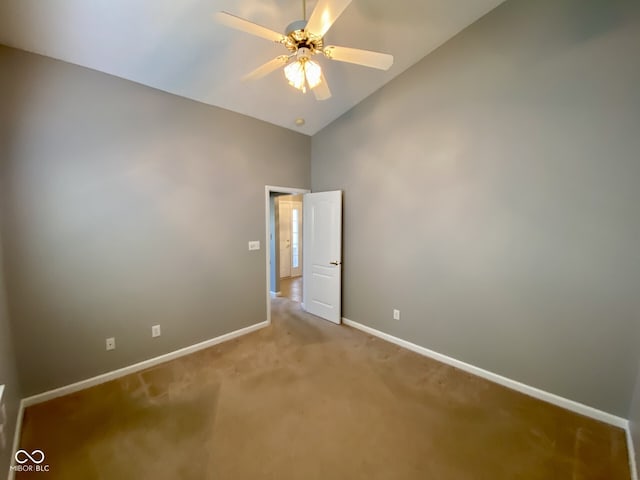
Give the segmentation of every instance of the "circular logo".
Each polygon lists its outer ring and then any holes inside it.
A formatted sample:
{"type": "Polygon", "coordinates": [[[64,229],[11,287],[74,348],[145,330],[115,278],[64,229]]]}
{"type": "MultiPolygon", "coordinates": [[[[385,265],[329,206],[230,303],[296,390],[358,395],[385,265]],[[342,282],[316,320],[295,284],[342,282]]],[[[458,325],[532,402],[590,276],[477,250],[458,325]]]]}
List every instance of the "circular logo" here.
{"type": "Polygon", "coordinates": [[[35,464],[41,464],[45,459],[45,455],[43,451],[38,449],[34,450],[30,453],[25,450],[21,449],[16,452],[15,457],[16,463],[23,464],[29,461],[35,464]]]}

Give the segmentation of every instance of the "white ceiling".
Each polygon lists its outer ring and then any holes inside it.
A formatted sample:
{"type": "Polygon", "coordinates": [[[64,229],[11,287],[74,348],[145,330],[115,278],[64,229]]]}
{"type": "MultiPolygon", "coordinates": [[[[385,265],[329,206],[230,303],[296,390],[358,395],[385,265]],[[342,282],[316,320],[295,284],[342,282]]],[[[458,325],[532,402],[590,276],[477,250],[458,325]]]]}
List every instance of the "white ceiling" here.
{"type": "MultiPolygon", "coordinates": [[[[287,51],[283,46],[216,24],[213,18],[215,12],[223,10],[280,32],[290,23],[302,17],[302,0],[1,0],[0,5],[0,43],[94,69],[188,98],[237,112],[310,135],[315,133],[470,24],[505,0],[354,0],[325,37],[325,43],[386,52],[395,56],[395,62],[391,69],[385,72],[321,58],[320,62],[333,95],[331,99],[321,102],[316,101],[312,93],[303,94],[288,85],[280,70],[258,81],[242,82],[241,77],[258,66],[287,51]],[[304,127],[297,127],[294,122],[299,116],[306,120],[304,127]]],[[[317,0],[307,0],[307,11],[311,12],[317,0]]]]}

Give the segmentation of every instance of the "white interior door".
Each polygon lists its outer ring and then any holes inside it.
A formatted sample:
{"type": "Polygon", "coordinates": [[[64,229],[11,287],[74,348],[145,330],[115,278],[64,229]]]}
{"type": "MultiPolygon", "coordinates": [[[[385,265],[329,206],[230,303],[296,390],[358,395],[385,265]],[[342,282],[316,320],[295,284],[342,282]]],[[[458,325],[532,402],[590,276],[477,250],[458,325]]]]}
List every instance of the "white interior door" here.
{"type": "Polygon", "coordinates": [[[291,204],[287,201],[279,201],[279,223],[280,253],[280,278],[291,277],[291,204]]]}
{"type": "Polygon", "coordinates": [[[333,191],[305,194],[303,202],[303,235],[304,239],[303,252],[303,295],[304,307],[308,312],[338,324],[341,323],[341,276],[342,264],[341,260],[342,195],[342,191],[333,191]]]}
{"type": "Polygon", "coordinates": [[[291,232],[290,236],[291,242],[291,276],[294,277],[302,275],[302,221],[302,203],[299,201],[293,201],[291,204],[291,232]]]}

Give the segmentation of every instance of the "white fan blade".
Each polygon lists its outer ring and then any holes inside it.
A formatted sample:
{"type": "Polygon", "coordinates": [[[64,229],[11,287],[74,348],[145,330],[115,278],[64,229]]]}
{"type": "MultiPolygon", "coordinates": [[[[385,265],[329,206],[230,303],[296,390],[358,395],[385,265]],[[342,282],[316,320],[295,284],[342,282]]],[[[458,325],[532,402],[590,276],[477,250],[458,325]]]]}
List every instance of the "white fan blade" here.
{"type": "Polygon", "coordinates": [[[282,55],[277,57],[262,65],[248,74],[242,78],[243,81],[260,79],[276,70],[287,63],[290,58],[286,55],[282,55]]]}
{"type": "Polygon", "coordinates": [[[238,30],[276,42],[282,43],[285,39],[284,35],[257,24],[253,23],[249,21],[226,12],[217,12],[215,15],[217,22],[224,25],[238,30]]]}
{"type": "Polygon", "coordinates": [[[316,99],[320,101],[329,99],[332,95],[328,85],[324,76],[322,73],[321,78],[321,82],[312,90],[314,94],[316,99]]]}
{"type": "Polygon", "coordinates": [[[328,46],[323,49],[323,53],[329,58],[334,60],[361,65],[382,70],[388,70],[392,65],[394,59],[392,55],[383,53],[338,46],[328,46]]]}
{"type": "Polygon", "coordinates": [[[319,0],[307,23],[305,30],[319,37],[323,37],[337,19],[351,2],[353,0],[319,0]]]}

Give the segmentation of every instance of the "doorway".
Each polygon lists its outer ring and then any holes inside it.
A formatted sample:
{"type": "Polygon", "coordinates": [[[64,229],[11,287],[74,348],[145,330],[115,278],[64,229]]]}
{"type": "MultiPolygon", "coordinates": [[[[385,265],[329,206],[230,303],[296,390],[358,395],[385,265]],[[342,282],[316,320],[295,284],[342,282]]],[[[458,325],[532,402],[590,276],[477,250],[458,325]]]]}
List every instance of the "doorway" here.
{"type": "Polygon", "coordinates": [[[272,305],[272,298],[282,295],[282,281],[294,278],[291,274],[302,273],[299,283],[299,293],[302,298],[299,306],[302,310],[337,324],[341,324],[342,230],[342,191],[332,191],[311,193],[305,189],[265,186],[266,243],[266,278],[267,321],[271,323],[272,305]],[[280,197],[293,195],[301,197],[299,214],[294,214],[295,207],[283,208],[283,215],[290,224],[288,228],[283,227],[283,232],[289,232],[288,242],[280,243],[280,197]],[[293,223],[297,223],[297,240],[292,233],[293,223]],[[297,256],[291,254],[293,242],[297,245],[297,256]],[[285,271],[283,276],[280,273],[281,264],[285,271]],[[286,257],[282,265],[280,255],[286,257]],[[301,247],[303,242],[305,246],[303,251],[301,247]],[[297,215],[297,222],[292,219],[297,215]]]}
{"type": "Polygon", "coordinates": [[[302,195],[311,190],[285,187],[267,186],[265,190],[266,209],[267,281],[267,320],[271,322],[271,301],[272,297],[286,296],[295,302],[302,303],[303,277],[302,245],[304,240],[302,236],[302,220],[303,202],[302,195]]]}

